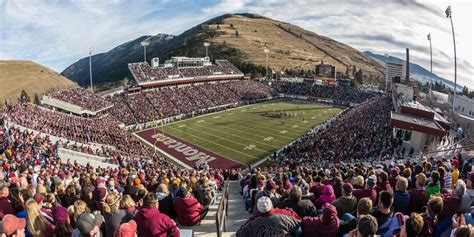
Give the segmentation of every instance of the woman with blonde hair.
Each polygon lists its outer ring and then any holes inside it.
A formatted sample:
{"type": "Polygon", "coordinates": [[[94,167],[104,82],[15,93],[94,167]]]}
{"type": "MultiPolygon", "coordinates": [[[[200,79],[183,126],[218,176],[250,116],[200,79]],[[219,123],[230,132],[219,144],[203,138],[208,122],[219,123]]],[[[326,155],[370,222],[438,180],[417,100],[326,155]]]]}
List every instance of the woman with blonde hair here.
{"type": "Polygon", "coordinates": [[[159,202],[159,211],[164,214],[165,214],[172,219],[175,219],[176,216],[174,206],[173,200],[168,189],[168,186],[163,183],[158,186],[156,195],[159,202]]]}
{"type": "Polygon", "coordinates": [[[134,219],[137,212],[138,212],[136,203],[131,196],[127,194],[122,197],[120,204],[120,209],[124,210],[126,213],[125,217],[123,218],[123,222],[121,223],[129,222],[129,221],[134,219]]]}
{"type": "Polygon", "coordinates": [[[115,232],[119,227],[127,213],[123,209],[119,209],[119,205],[120,203],[121,197],[118,193],[114,192],[110,192],[107,196],[104,204],[103,205],[104,215],[106,234],[107,237],[113,237],[113,236],[115,232]]]}
{"type": "Polygon", "coordinates": [[[54,237],[54,228],[52,224],[48,221],[41,215],[40,208],[38,204],[35,200],[31,199],[25,203],[26,212],[27,232],[31,234],[32,236],[37,237],[54,237]]]}
{"type": "Polygon", "coordinates": [[[78,200],[74,202],[74,214],[73,218],[75,224],[77,220],[80,215],[87,212],[88,214],[90,211],[90,210],[87,205],[87,203],[81,200],[78,200]]]}

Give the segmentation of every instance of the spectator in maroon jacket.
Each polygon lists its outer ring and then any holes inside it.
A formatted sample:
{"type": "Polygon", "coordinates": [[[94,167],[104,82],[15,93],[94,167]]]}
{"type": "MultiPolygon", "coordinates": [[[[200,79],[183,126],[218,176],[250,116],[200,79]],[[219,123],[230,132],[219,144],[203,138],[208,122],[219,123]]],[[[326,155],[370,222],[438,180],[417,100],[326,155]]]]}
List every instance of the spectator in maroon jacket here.
{"type": "Polygon", "coordinates": [[[0,181],[0,221],[5,215],[10,214],[14,214],[13,211],[13,207],[9,199],[8,200],[9,192],[9,183],[2,181],[0,181]]]}
{"type": "Polygon", "coordinates": [[[143,200],[143,205],[140,209],[135,217],[136,222],[138,227],[138,236],[157,237],[180,237],[180,231],[175,222],[166,215],[159,212],[158,208],[159,202],[155,194],[153,193],[148,193],[143,200]]]}
{"type": "Polygon", "coordinates": [[[456,185],[456,188],[452,190],[450,194],[445,194],[443,197],[443,207],[442,211],[438,214],[437,219],[438,217],[438,222],[436,225],[436,230],[433,236],[439,237],[451,224],[451,220],[452,216],[458,212],[460,208],[463,194],[464,196],[465,189],[463,189],[462,185],[456,185]]]}
{"type": "Polygon", "coordinates": [[[363,189],[357,189],[353,191],[353,195],[359,200],[365,197],[369,198],[373,201],[371,202],[374,203],[376,202],[377,194],[375,187],[377,178],[374,176],[369,176],[366,181],[365,184],[365,188],[363,189]]]}
{"type": "Polygon", "coordinates": [[[408,213],[415,212],[419,213],[422,211],[423,205],[419,205],[423,203],[426,203],[426,189],[425,191],[426,178],[425,174],[421,173],[420,173],[416,176],[415,187],[415,188],[409,191],[410,195],[410,203],[408,209],[408,213]]]}
{"type": "MultiPolygon", "coordinates": [[[[386,172],[383,171],[379,173],[377,177],[378,177],[378,179],[376,187],[376,191],[378,195],[379,195],[381,191],[386,191],[391,190],[391,185],[390,185],[388,180],[388,176],[386,172]]],[[[378,196],[377,199],[379,198],[378,196]]]]}
{"type": "Polygon", "coordinates": [[[324,203],[323,208],[322,215],[317,217],[306,217],[302,220],[301,225],[304,236],[315,236],[313,237],[322,236],[327,237],[332,236],[336,236],[339,226],[339,219],[337,216],[337,212],[336,207],[328,203],[324,203]]]}
{"type": "Polygon", "coordinates": [[[178,222],[183,225],[190,226],[198,224],[206,216],[208,211],[208,207],[203,207],[198,201],[198,200],[189,193],[188,190],[183,188],[178,191],[177,196],[175,200],[175,208],[178,222]]]}

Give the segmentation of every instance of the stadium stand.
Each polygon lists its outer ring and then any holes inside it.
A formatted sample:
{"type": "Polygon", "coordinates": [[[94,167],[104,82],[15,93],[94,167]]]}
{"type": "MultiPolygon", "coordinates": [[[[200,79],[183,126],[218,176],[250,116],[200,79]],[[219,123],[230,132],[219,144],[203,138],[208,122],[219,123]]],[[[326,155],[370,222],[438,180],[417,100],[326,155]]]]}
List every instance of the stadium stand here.
{"type": "MultiPolygon", "coordinates": [[[[154,236],[150,233],[164,233],[168,236],[179,236],[204,226],[210,215],[218,215],[210,221],[221,231],[229,221],[238,236],[274,236],[287,235],[310,236],[373,236],[472,236],[474,190],[473,186],[472,155],[456,154],[450,157],[423,157],[419,159],[406,159],[400,155],[400,140],[393,138],[389,120],[393,105],[390,97],[344,87],[326,87],[303,83],[275,82],[271,85],[262,82],[230,79],[222,82],[189,84],[148,89],[134,93],[124,93],[106,97],[77,98],[77,95],[89,96],[85,90],[56,92],[52,97],[93,110],[107,108],[105,114],[86,118],[27,103],[20,103],[9,107],[2,112],[0,128],[0,216],[2,232],[13,235],[22,226],[28,236],[77,236],[100,232],[102,236],[115,236],[129,232],[138,236],[154,236]],[[203,162],[192,169],[184,169],[173,164],[129,134],[123,126],[147,122],[225,105],[253,102],[274,97],[279,94],[300,95],[330,100],[335,104],[352,104],[340,114],[307,133],[273,156],[265,165],[244,171],[215,169],[203,162]],[[238,220],[249,219],[237,225],[231,211],[238,207],[238,220]],[[32,225],[16,219],[24,217],[28,220],[35,219],[38,224],[32,225]],[[222,218],[228,211],[232,214],[227,218],[222,218]],[[219,197],[220,189],[224,189],[224,195],[219,197]],[[216,205],[218,214],[212,213],[216,205]],[[13,221],[19,225],[7,225],[13,221]]],[[[241,72],[228,62],[217,60],[215,64],[201,67],[153,68],[145,63],[128,64],[136,80],[162,80],[177,72],[183,77],[223,73],[227,75],[241,72]]]]}

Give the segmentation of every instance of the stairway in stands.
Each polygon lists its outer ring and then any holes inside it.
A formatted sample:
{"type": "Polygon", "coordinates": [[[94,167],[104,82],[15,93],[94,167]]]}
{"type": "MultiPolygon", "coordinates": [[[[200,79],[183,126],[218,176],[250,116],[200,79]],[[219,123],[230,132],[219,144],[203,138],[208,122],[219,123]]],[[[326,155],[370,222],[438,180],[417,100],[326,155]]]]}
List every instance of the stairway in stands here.
{"type": "MultiPolygon", "coordinates": [[[[222,233],[222,237],[235,236],[235,233],[246,220],[250,217],[249,213],[245,211],[245,208],[243,202],[242,197],[239,192],[240,188],[240,184],[236,181],[229,181],[229,195],[228,214],[226,222],[226,232],[222,233]]],[[[215,204],[210,206],[208,214],[205,219],[201,221],[201,225],[192,227],[178,226],[182,229],[192,229],[195,237],[211,237],[217,236],[216,229],[216,213],[221,195],[222,194],[218,192],[219,198],[215,204]]]]}

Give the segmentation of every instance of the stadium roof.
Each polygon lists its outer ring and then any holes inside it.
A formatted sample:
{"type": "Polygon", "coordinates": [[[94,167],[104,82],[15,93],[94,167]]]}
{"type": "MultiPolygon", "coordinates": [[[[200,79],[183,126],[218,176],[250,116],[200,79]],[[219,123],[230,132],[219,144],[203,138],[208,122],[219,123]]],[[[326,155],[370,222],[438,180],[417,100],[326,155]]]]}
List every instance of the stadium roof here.
{"type": "Polygon", "coordinates": [[[435,120],[431,119],[426,119],[422,117],[414,116],[409,114],[405,114],[392,111],[391,113],[391,117],[390,121],[392,126],[403,129],[407,130],[416,131],[440,137],[442,137],[446,134],[446,130],[439,124],[435,120]]]}

